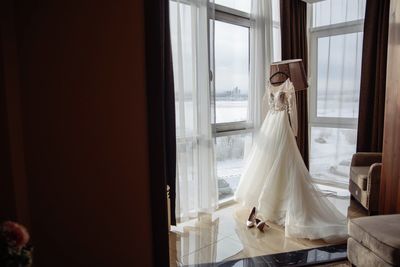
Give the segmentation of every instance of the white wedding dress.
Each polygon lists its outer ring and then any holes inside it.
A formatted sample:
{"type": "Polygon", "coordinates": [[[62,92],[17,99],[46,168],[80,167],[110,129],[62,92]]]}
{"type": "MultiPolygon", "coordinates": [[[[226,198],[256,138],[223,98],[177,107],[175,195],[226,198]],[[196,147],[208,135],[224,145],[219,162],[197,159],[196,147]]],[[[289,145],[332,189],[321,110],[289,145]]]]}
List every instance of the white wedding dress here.
{"type": "Polygon", "coordinates": [[[265,220],[269,220],[285,227],[285,236],[290,237],[316,239],[323,239],[327,241],[336,241],[347,237],[347,220],[325,196],[314,185],[297,146],[295,138],[297,134],[297,117],[295,91],[292,82],[288,79],[279,86],[268,85],[263,101],[264,110],[267,114],[247,159],[247,163],[235,194],[235,199],[250,208],[255,206],[259,215],[265,220]]]}

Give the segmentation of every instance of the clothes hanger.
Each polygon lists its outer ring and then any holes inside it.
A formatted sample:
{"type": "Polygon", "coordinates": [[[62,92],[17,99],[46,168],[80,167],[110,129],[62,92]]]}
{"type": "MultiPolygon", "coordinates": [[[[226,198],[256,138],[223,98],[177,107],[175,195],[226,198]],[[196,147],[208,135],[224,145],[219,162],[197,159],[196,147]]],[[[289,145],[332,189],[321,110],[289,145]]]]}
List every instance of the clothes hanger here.
{"type": "Polygon", "coordinates": [[[285,76],[287,80],[289,78],[291,77],[286,73],[279,70],[279,66],[277,66],[278,71],[276,72],[271,76],[270,77],[269,79],[271,84],[279,84],[283,82],[280,81],[276,82],[272,82],[272,78],[275,77],[275,76],[280,74],[285,76]]]}

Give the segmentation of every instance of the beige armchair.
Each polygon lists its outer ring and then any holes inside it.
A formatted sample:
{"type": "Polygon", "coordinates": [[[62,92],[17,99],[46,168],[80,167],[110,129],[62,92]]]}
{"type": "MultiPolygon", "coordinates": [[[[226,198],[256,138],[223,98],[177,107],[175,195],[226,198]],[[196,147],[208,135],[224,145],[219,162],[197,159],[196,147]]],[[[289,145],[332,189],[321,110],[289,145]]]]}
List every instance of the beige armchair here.
{"type": "Polygon", "coordinates": [[[382,163],[382,153],[368,152],[358,152],[353,155],[350,170],[350,176],[349,189],[352,196],[367,210],[370,215],[374,215],[378,213],[379,203],[380,179],[381,169],[382,163]]]}

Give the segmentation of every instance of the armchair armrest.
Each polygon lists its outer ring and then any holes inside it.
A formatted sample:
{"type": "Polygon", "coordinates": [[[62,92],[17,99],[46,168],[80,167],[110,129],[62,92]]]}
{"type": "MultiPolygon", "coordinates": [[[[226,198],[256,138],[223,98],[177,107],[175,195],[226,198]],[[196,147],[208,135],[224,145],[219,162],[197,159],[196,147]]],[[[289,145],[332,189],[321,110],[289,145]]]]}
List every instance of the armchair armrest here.
{"type": "Polygon", "coordinates": [[[373,186],[378,185],[379,187],[380,183],[380,179],[381,173],[382,163],[376,163],[372,164],[369,170],[368,176],[368,180],[367,191],[370,191],[371,189],[371,185],[373,186]]]}
{"type": "Polygon", "coordinates": [[[376,163],[372,164],[369,170],[367,184],[367,190],[369,197],[369,201],[368,199],[369,205],[369,215],[373,215],[378,213],[379,205],[380,183],[380,182],[382,163],[376,163]]]}
{"type": "Polygon", "coordinates": [[[351,165],[352,166],[369,166],[375,163],[381,163],[382,161],[382,153],[378,152],[358,152],[354,154],[353,155],[351,165]]]}

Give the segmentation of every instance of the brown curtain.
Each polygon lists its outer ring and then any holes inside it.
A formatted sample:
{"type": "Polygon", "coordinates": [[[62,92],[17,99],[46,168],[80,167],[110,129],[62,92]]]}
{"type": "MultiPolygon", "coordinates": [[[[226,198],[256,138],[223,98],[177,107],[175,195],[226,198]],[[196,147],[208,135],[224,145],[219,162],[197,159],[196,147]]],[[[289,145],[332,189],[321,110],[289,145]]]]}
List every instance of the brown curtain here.
{"type": "MultiPolygon", "coordinates": [[[[307,7],[306,3],[300,0],[280,0],[281,36],[282,40],[281,44],[282,48],[282,60],[291,59],[302,59],[303,61],[306,73],[307,73],[308,60],[307,45],[307,7]]],[[[308,117],[307,90],[297,91],[296,94],[298,117],[298,124],[299,126],[297,139],[297,143],[307,169],[309,165],[308,132],[308,117]]]]}
{"type": "MultiPolygon", "coordinates": [[[[149,225],[153,235],[153,255],[157,255],[154,259],[153,266],[167,266],[169,262],[168,241],[168,235],[167,190],[166,185],[170,185],[171,213],[171,220],[174,225],[175,221],[175,196],[176,162],[175,106],[171,43],[170,39],[169,18],[169,1],[163,0],[149,0],[145,2],[145,29],[146,55],[146,83],[147,91],[149,151],[150,177],[151,207],[152,225],[149,225]]],[[[140,214],[138,214],[138,220],[140,220],[140,214]]]]}
{"type": "Polygon", "coordinates": [[[383,144],[384,113],[385,107],[386,75],[388,35],[388,27],[390,0],[367,0],[364,27],[363,48],[361,78],[358,128],[357,147],[357,151],[362,152],[381,152],[383,144]]]}

